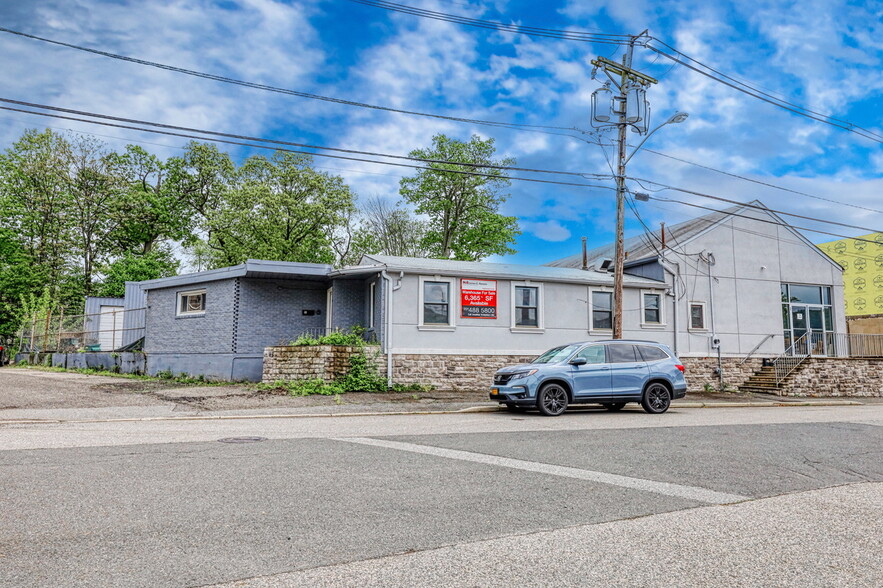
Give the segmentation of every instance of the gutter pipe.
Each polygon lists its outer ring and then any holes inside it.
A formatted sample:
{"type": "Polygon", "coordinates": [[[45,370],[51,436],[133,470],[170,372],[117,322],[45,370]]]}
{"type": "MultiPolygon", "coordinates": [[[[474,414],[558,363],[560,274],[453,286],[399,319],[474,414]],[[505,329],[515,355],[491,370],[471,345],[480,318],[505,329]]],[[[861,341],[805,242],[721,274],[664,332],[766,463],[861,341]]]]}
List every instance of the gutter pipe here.
{"type": "Polygon", "coordinates": [[[392,336],[392,293],[401,288],[404,272],[400,272],[399,279],[394,287],[392,283],[392,279],[388,274],[386,269],[381,271],[381,276],[387,283],[386,307],[385,311],[386,315],[386,330],[383,342],[387,357],[387,384],[391,389],[393,382],[392,336]]]}

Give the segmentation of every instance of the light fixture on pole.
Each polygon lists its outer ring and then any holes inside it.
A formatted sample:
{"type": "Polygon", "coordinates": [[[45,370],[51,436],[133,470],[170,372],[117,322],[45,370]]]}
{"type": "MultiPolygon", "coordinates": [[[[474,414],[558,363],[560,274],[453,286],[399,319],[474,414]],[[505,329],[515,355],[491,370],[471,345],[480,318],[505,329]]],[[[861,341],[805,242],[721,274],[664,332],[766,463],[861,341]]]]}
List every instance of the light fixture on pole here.
{"type": "Polygon", "coordinates": [[[616,200],[617,204],[614,273],[613,339],[622,339],[622,307],[624,252],[623,245],[626,164],[650,136],[666,124],[680,123],[687,118],[687,113],[677,112],[666,121],[649,132],[650,107],[646,99],[646,88],[658,80],[631,68],[634,45],[643,34],[631,38],[628,50],[624,56],[621,64],[602,57],[592,60],[596,71],[601,68],[610,80],[593,93],[591,123],[594,128],[618,127],[618,150],[616,178],[616,200]],[[632,127],[633,132],[644,135],[643,139],[630,155],[626,156],[626,127],[632,127]],[[614,95],[611,84],[619,91],[614,95]]]}

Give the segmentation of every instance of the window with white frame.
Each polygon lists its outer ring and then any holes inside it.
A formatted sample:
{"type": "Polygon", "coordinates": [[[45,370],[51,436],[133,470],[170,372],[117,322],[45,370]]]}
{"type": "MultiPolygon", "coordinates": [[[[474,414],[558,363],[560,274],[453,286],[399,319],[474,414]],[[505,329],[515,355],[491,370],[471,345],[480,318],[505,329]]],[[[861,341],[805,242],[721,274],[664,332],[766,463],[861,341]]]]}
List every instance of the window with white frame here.
{"type": "Polygon", "coordinates": [[[659,326],[663,325],[662,307],[661,303],[662,295],[657,292],[642,292],[642,302],[643,326],[659,326]]]}
{"type": "Polygon", "coordinates": [[[542,285],[525,282],[512,282],[512,329],[526,329],[535,330],[543,328],[542,295],[542,285]]]}
{"type": "Polygon", "coordinates": [[[178,292],[177,297],[177,316],[188,316],[201,315],[205,313],[206,305],[206,289],[178,292]]]}
{"type": "Polygon", "coordinates": [[[611,330],[613,326],[613,293],[604,291],[591,291],[591,330],[611,330]]]}
{"type": "Polygon", "coordinates": [[[453,280],[448,278],[440,278],[420,277],[420,325],[432,327],[447,326],[453,326],[453,315],[452,300],[453,280]]]}
{"type": "Polygon", "coordinates": [[[703,302],[690,302],[690,329],[699,330],[706,330],[706,314],[705,309],[707,305],[703,302]]]}

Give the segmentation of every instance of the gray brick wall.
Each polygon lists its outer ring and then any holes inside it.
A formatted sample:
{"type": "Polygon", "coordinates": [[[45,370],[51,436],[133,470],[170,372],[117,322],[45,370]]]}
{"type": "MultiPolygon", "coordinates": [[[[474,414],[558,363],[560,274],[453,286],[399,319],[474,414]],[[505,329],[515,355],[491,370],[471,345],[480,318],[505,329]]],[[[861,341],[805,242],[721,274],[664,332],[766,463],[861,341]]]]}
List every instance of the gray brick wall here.
{"type": "Polygon", "coordinates": [[[333,280],[333,328],[346,329],[355,325],[367,326],[367,306],[366,299],[368,291],[367,281],[363,280],[333,280]]]}
{"type": "Polygon", "coordinates": [[[235,283],[232,279],[204,283],[194,286],[183,286],[151,290],[147,294],[145,353],[231,353],[233,344],[234,304],[235,283]],[[201,289],[206,289],[206,309],[203,316],[176,317],[177,292],[201,289]]]}
{"type": "Polygon", "coordinates": [[[304,282],[240,278],[238,321],[236,327],[236,353],[262,353],[264,348],[290,342],[305,330],[324,328],[326,319],[326,299],[327,285],[317,282],[304,282]],[[321,314],[304,316],[302,310],[320,310],[321,314]]]}

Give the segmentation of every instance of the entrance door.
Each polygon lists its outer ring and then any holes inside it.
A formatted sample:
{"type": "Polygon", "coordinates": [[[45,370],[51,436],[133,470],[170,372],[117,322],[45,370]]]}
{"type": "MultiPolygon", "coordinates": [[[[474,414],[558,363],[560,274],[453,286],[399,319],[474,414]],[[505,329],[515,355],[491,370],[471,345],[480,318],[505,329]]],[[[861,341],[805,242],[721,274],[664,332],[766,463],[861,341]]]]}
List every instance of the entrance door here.
{"type": "Polygon", "coordinates": [[[797,355],[803,355],[807,353],[809,346],[804,338],[798,342],[807,332],[808,317],[807,306],[791,305],[791,318],[793,334],[793,340],[795,346],[794,353],[797,355]]]}
{"type": "Polygon", "coordinates": [[[810,346],[809,353],[815,356],[823,356],[827,355],[826,350],[826,346],[823,316],[823,310],[820,308],[808,308],[810,336],[808,338],[808,342],[810,346]]]}

